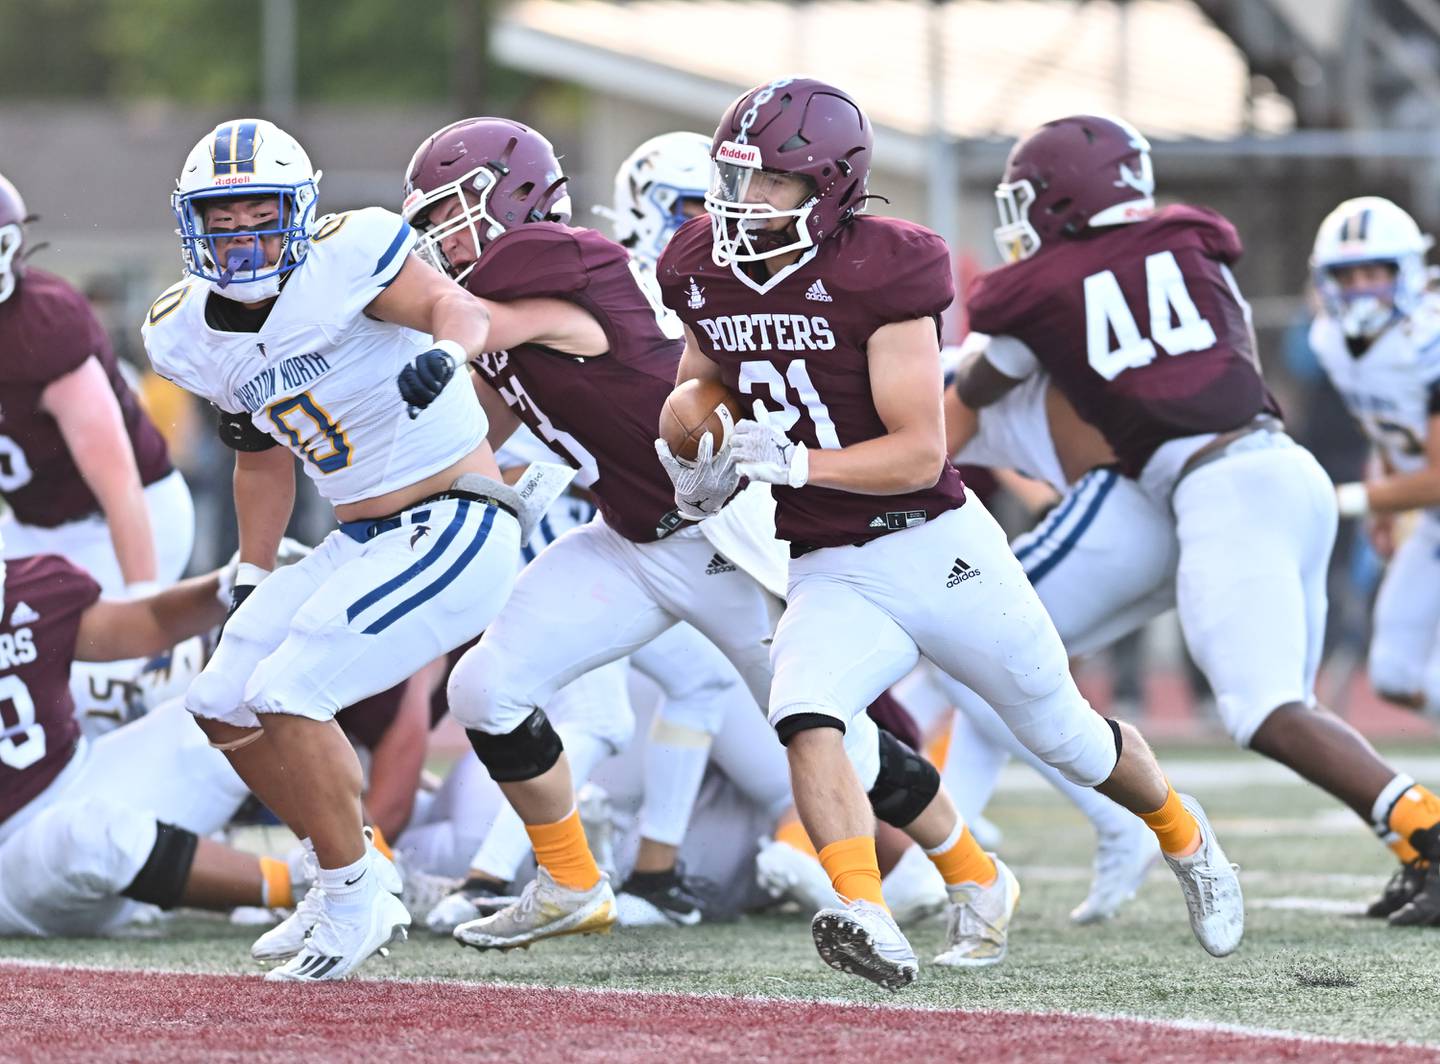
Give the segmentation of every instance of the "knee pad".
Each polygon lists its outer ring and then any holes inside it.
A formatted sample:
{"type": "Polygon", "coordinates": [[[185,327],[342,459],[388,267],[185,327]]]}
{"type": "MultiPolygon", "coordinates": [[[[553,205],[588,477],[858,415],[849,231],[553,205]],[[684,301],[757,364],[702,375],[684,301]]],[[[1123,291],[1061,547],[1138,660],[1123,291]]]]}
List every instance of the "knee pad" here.
{"type": "Polygon", "coordinates": [[[536,709],[517,728],[505,734],[494,735],[467,727],[467,735],[478,758],[496,782],[518,782],[538,777],[554,766],[563,750],[563,744],[542,709],[536,709]]]}
{"type": "Polygon", "coordinates": [[[198,838],[193,832],[162,822],[157,822],[157,832],[154,846],[144,865],[131,883],[120,892],[123,896],[168,910],[180,904],[198,846],[198,838]]]}
{"type": "Polygon", "coordinates": [[[259,728],[260,722],[253,709],[242,704],[244,693],[243,682],[237,682],[217,670],[206,670],[196,677],[187,689],[184,700],[187,711],[198,718],[220,721],[239,727],[259,728]]]}
{"type": "Polygon", "coordinates": [[[914,821],[936,796],[941,784],[939,773],[933,765],[885,730],[879,730],[879,772],[874,785],[867,794],[876,818],[901,829],[914,821]]]}
{"type": "MultiPolygon", "coordinates": [[[[464,653],[451,671],[446,686],[446,696],[450,714],[468,730],[478,730],[495,725],[496,708],[492,694],[502,685],[508,669],[503,655],[493,653],[487,645],[477,644],[464,653]]],[[[506,727],[504,721],[498,726],[506,727]]]]}

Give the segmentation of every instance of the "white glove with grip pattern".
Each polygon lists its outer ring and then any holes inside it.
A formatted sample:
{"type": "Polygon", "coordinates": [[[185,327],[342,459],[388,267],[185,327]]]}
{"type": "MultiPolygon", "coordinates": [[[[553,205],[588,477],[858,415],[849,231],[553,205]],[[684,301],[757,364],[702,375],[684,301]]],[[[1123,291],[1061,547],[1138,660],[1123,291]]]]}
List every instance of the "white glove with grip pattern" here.
{"type": "Polygon", "coordinates": [[[732,438],[731,449],[739,474],[754,480],[797,488],[806,484],[809,476],[808,449],[804,443],[793,442],[772,422],[768,411],[759,399],[754,405],[754,420],[743,420],[736,425],[732,438]]]}
{"type": "Polygon", "coordinates": [[[687,519],[699,521],[717,513],[739,486],[740,475],[735,469],[728,444],[715,456],[713,435],[707,430],[698,442],[696,458],[692,461],[675,457],[662,437],[655,441],[657,455],[675,487],[675,498],[678,512],[687,519]]]}

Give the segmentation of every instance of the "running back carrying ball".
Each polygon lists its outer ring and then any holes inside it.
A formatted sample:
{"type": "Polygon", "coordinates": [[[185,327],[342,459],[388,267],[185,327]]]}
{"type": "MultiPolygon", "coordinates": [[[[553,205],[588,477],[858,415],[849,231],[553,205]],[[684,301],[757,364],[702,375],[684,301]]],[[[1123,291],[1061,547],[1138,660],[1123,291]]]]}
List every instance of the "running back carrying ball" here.
{"type": "Polygon", "coordinates": [[[712,433],[714,453],[718,454],[726,444],[735,422],[745,417],[739,398],[719,381],[692,378],[674,389],[663,405],[660,417],[659,432],[675,457],[690,461],[695,461],[700,440],[707,431],[712,433]]]}

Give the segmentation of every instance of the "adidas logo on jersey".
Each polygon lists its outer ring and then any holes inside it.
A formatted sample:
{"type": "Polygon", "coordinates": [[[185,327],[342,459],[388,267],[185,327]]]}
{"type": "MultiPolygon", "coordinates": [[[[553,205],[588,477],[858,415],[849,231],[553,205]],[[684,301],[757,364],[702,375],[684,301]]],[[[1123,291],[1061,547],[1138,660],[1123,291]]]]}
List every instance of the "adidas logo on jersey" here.
{"type": "Polygon", "coordinates": [[[816,279],[805,293],[806,300],[829,303],[834,301],[830,295],[829,295],[820,279],[816,279]]]}
{"type": "Polygon", "coordinates": [[[960,583],[973,577],[981,575],[981,570],[971,566],[962,559],[957,557],[954,562],[946,584],[946,588],[953,588],[960,583]]]}
{"type": "Polygon", "coordinates": [[[12,628],[35,623],[40,619],[40,614],[22,600],[17,604],[12,612],[9,623],[12,628]]]}
{"type": "Polygon", "coordinates": [[[711,558],[705,569],[705,575],[715,575],[728,572],[733,572],[737,570],[737,566],[733,563],[729,561],[720,554],[716,552],[711,558]]]}

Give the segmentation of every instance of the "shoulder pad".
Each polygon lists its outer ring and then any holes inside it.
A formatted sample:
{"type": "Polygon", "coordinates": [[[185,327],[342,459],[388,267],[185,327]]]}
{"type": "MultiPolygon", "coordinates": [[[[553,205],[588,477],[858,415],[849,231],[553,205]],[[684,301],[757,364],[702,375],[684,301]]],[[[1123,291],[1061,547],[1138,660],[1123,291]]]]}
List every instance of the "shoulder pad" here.
{"type": "Polygon", "coordinates": [[[414,229],[397,214],[380,207],[369,207],[322,217],[313,227],[307,261],[314,255],[318,266],[335,275],[331,282],[356,286],[369,293],[388,284],[399,271],[417,238],[414,229]]]}
{"type": "Polygon", "coordinates": [[[486,246],[475,268],[466,280],[466,287],[475,295],[500,300],[569,296],[582,291],[588,286],[590,270],[614,263],[624,264],[629,257],[624,250],[598,232],[541,222],[522,225],[503,233],[486,246]]]}
{"type": "Polygon", "coordinates": [[[834,286],[837,290],[863,294],[872,304],[877,315],[887,323],[937,316],[953,302],[955,293],[949,249],[942,237],[924,227],[898,219],[865,215],[853,222],[847,252],[864,262],[875,264],[875,271],[861,269],[835,279],[834,286]]]}
{"type": "Polygon", "coordinates": [[[191,294],[198,284],[194,279],[187,279],[179,282],[164,291],[152,304],[147,313],[142,328],[153,328],[171,316],[191,294]]]}
{"type": "Polygon", "coordinates": [[[1243,244],[1235,227],[1226,217],[1214,210],[1206,207],[1179,204],[1163,208],[1151,217],[1150,224],[1191,230],[1195,233],[1208,255],[1227,264],[1236,262],[1243,254],[1243,244]]]}

